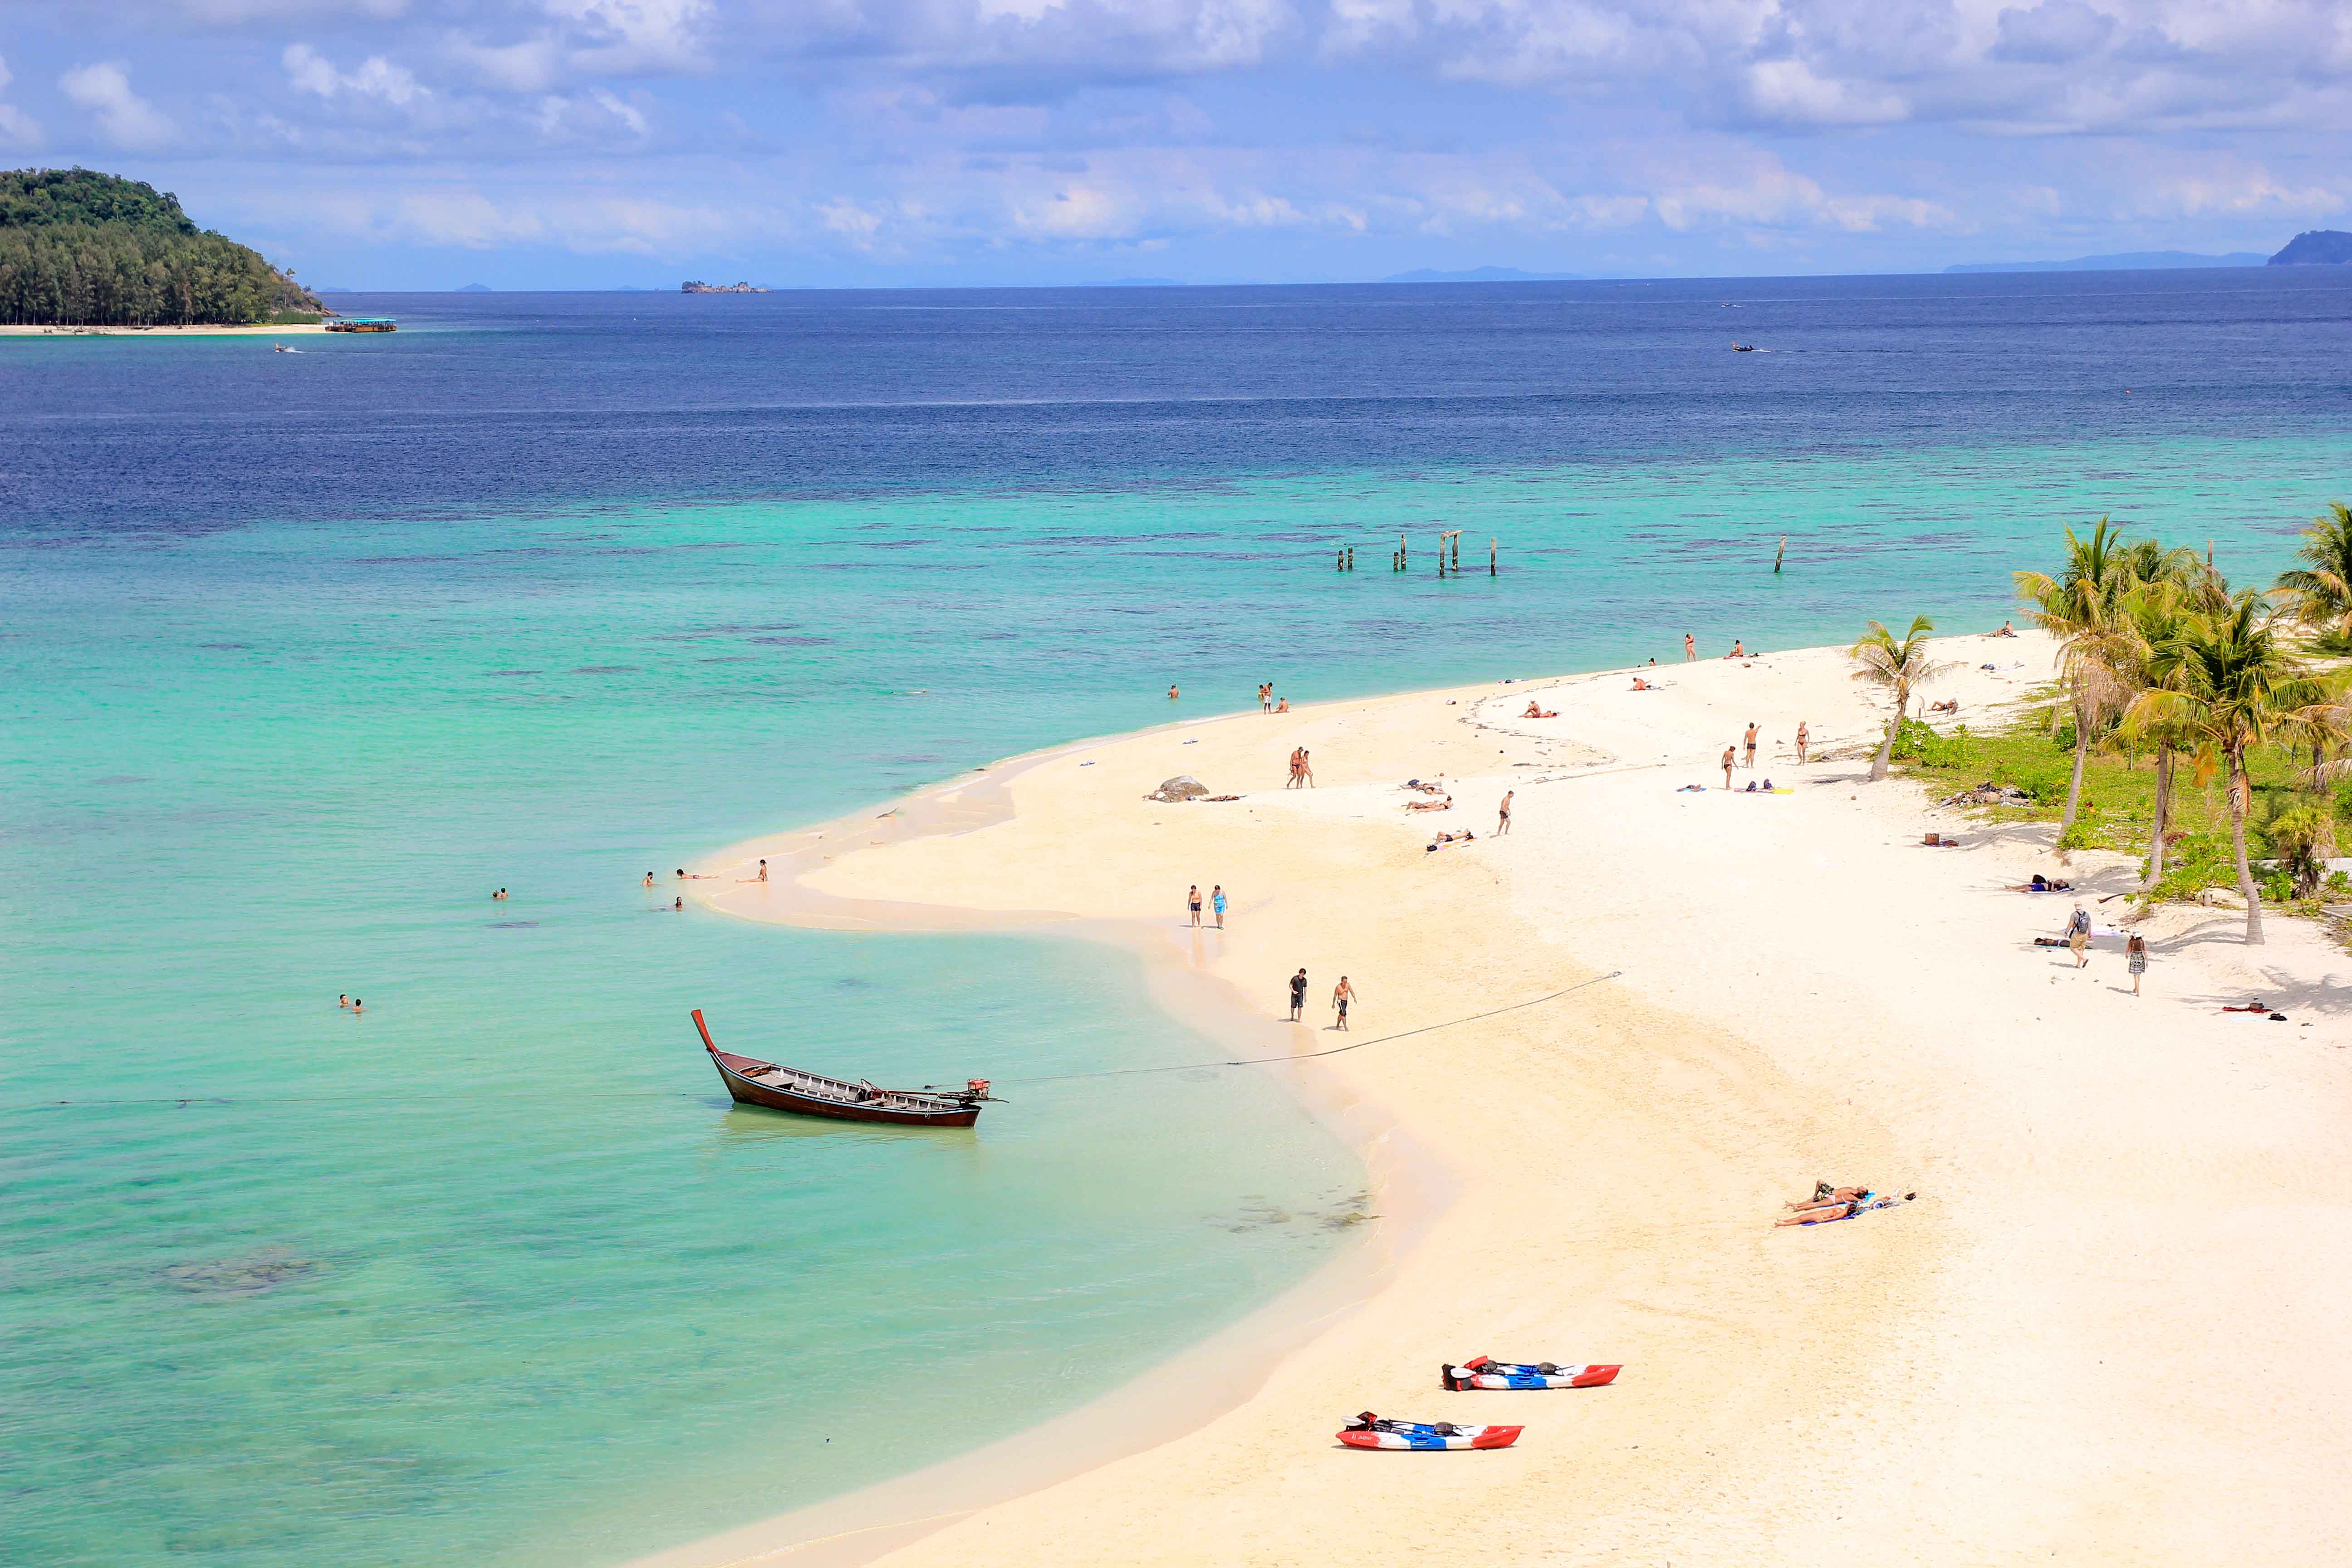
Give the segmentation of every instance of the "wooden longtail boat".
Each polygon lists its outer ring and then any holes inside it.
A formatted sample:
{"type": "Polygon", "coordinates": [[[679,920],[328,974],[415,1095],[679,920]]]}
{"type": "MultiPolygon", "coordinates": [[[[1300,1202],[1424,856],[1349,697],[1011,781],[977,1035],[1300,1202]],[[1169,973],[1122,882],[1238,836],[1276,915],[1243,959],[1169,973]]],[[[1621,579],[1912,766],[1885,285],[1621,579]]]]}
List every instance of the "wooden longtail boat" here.
{"type": "Polygon", "coordinates": [[[881,1089],[869,1083],[846,1081],[719,1050],[715,1044],[699,1008],[690,1014],[708,1052],[734,1101],[795,1113],[859,1121],[964,1128],[975,1124],[982,1102],[991,1100],[988,1079],[971,1079],[961,1090],[881,1089]]]}

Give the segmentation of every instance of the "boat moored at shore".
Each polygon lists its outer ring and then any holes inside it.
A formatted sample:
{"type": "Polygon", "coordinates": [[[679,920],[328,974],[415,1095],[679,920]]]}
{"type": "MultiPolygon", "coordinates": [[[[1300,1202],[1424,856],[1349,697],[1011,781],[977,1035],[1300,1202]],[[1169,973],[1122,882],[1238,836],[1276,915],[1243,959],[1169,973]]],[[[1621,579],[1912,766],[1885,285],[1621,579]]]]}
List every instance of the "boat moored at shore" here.
{"type": "Polygon", "coordinates": [[[918,1126],[968,1127],[975,1123],[982,1103],[991,1100],[988,1079],[971,1079],[961,1089],[941,1089],[930,1085],[919,1089],[883,1089],[867,1082],[845,1080],[719,1050],[698,1007],[690,1014],[707,1050],[734,1101],[794,1113],[850,1121],[918,1126]]]}

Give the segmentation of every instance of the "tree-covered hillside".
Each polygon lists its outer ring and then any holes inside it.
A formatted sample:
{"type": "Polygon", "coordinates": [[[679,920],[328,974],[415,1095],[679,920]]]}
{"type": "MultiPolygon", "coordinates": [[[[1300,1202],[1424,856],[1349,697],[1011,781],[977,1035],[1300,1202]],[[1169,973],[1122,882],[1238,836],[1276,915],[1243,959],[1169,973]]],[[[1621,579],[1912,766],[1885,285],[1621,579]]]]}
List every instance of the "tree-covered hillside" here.
{"type": "Polygon", "coordinates": [[[317,321],[322,308],[320,301],[254,251],[190,222],[173,195],[141,183],[82,169],[0,171],[0,323],[58,325],[220,325],[317,321]]]}

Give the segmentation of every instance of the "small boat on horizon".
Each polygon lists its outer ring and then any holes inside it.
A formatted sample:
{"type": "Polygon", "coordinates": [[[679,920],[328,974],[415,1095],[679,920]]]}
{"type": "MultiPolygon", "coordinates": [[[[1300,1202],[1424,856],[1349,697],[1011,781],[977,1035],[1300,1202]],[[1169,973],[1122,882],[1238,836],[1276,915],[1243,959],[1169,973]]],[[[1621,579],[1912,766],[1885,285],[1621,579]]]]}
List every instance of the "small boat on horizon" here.
{"type": "Polygon", "coordinates": [[[853,1082],[719,1050],[699,1008],[690,1014],[707,1050],[734,1101],[793,1113],[851,1121],[919,1126],[967,1127],[975,1124],[982,1104],[992,1100],[988,1079],[971,1079],[961,1089],[943,1089],[928,1085],[919,1089],[882,1089],[864,1080],[853,1082]]]}

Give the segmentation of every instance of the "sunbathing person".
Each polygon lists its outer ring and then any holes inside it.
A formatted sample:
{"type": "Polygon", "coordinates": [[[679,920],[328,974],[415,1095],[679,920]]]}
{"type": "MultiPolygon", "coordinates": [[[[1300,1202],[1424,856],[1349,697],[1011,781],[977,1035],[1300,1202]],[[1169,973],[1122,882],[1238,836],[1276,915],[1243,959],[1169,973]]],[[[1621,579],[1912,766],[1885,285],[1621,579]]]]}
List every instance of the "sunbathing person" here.
{"type": "Polygon", "coordinates": [[[1810,1199],[1790,1201],[1783,1205],[1784,1208],[1794,1210],[1812,1207],[1832,1203],[1849,1203],[1865,1194],[1870,1189],[1859,1186],[1834,1187],[1826,1181],[1818,1181],[1810,1199]]]}
{"type": "Polygon", "coordinates": [[[1537,702],[1531,700],[1521,717],[1531,719],[1546,719],[1559,717],[1557,711],[1540,710],[1537,702]]]}
{"type": "Polygon", "coordinates": [[[1930,706],[1930,711],[1956,714],[1958,710],[1958,704],[1956,699],[1934,702],[1930,706]]]}
{"type": "Polygon", "coordinates": [[[1419,801],[1405,803],[1405,809],[1413,812],[1422,812],[1443,811],[1450,809],[1452,805],[1450,794],[1439,800],[1432,801],[1419,801]]]}
{"type": "Polygon", "coordinates": [[[1442,833],[1425,847],[1425,852],[1433,852],[1442,845],[1473,841],[1475,835],[1466,829],[1458,833],[1442,833]]]}
{"type": "Polygon", "coordinates": [[[1652,689],[1643,678],[1637,676],[1633,679],[1632,689],[1635,691],[1643,691],[1652,689]]]}
{"type": "Polygon", "coordinates": [[[2066,891],[2071,890],[2071,883],[2062,879],[2046,879],[2042,873],[2034,873],[2029,884],[2009,885],[2007,890],[2032,892],[2066,891]]]}
{"type": "MultiPolygon", "coordinates": [[[[1797,1212],[1789,1217],[1775,1222],[1776,1227],[1827,1223],[1852,1217],[1881,1204],[1894,1201],[1890,1195],[1865,1189],[1848,1198],[1833,1198],[1815,1203],[1799,1205],[1797,1212]]],[[[1902,1194],[1903,1201],[1911,1201],[1916,1197],[1916,1192],[1902,1194]]]]}

